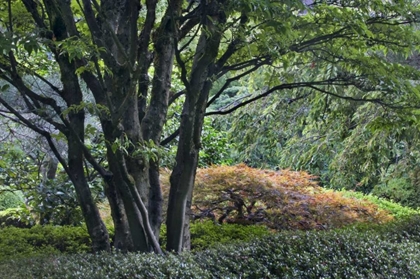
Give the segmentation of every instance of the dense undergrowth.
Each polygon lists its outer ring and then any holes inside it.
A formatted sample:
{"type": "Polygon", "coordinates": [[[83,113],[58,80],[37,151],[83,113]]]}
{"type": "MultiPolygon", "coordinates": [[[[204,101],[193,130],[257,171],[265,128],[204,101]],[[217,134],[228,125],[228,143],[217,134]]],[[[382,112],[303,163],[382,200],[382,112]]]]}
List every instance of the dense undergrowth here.
{"type": "Polygon", "coordinates": [[[224,245],[198,252],[161,256],[149,254],[83,254],[43,256],[0,262],[0,278],[130,278],[420,278],[420,216],[413,216],[401,220],[371,227],[364,226],[326,231],[288,231],[233,245],[224,245]]]}

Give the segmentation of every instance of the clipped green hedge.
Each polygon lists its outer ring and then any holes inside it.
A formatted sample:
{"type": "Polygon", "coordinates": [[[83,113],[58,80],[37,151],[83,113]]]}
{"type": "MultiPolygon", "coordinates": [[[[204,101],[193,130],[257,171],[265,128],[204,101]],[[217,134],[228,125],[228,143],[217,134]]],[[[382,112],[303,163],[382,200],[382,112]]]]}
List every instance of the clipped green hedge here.
{"type": "Polygon", "coordinates": [[[251,225],[229,224],[216,224],[211,221],[206,221],[202,222],[196,222],[191,224],[190,233],[191,231],[191,250],[201,250],[218,245],[230,244],[238,242],[247,242],[260,237],[268,235],[272,233],[266,226],[260,225],[251,225]]]}
{"type": "Polygon", "coordinates": [[[89,252],[91,251],[90,244],[91,242],[88,234],[86,228],[80,227],[71,227],[43,226],[37,225],[30,228],[25,228],[7,227],[0,230],[0,261],[15,258],[31,257],[37,255],[65,253],[78,253],[89,252]]]}
{"type": "MultiPolygon", "coordinates": [[[[203,221],[195,221],[190,224],[191,242],[191,250],[196,251],[210,248],[222,244],[230,244],[238,242],[247,242],[259,237],[265,236],[273,233],[270,229],[262,225],[251,225],[229,224],[217,224],[209,220],[203,221]]],[[[160,233],[160,243],[163,249],[165,248],[167,236],[166,231],[166,226],[162,225],[160,233]]]]}
{"type": "MultiPolygon", "coordinates": [[[[0,260],[16,257],[20,258],[27,257],[31,257],[35,255],[65,253],[74,253],[91,252],[90,246],[91,242],[85,227],[55,226],[48,225],[44,226],[37,225],[33,227],[24,229],[13,227],[6,227],[0,230],[0,260]]],[[[249,241],[258,237],[270,234],[269,229],[263,226],[251,225],[253,226],[244,226],[236,224],[228,224],[218,225],[208,221],[204,222],[196,222],[191,224],[192,242],[192,248],[196,250],[205,249],[220,244],[232,243],[242,241],[249,241]]],[[[166,231],[163,225],[161,232],[161,240],[164,245],[166,239],[166,231]]],[[[109,232],[112,237],[113,234],[113,228],[109,228],[109,232]]]]}
{"type": "Polygon", "coordinates": [[[420,244],[415,242],[395,243],[381,240],[376,235],[370,236],[353,232],[341,233],[330,232],[328,233],[299,233],[295,235],[279,235],[254,242],[247,245],[240,245],[234,248],[221,247],[217,250],[211,250],[205,251],[199,255],[206,268],[214,277],[223,278],[350,278],[419,278],[420,274],[420,244]]]}
{"type": "Polygon", "coordinates": [[[260,238],[250,242],[219,246],[208,250],[178,255],[161,256],[150,254],[98,254],[62,255],[7,261],[0,264],[0,278],[145,278],[358,278],[420,278],[420,217],[417,216],[380,227],[367,228],[358,227],[331,231],[285,232],[260,238]]]}
{"type": "Polygon", "coordinates": [[[187,254],[180,256],[170,255],[164,256],[160,256],[152,254],[133,254],[135,253],[121,254],[118,253],[112,254],[101,253],[96,255],[92,254],[86,254],[61,256],[39,257],[17,261],[11,261],[7,263],[0,263],[0,277],[8,275],[4,278],[16,279],[25,278],[61,278],[59,279],[70,278],[78,279],[87,278],[91,279],[120,278],[151,278],[155,279],[160,278],[210,278],[208,272],[202,269],[194,259],[193,254],[187,254]],[[19,272],[14,272],[14,266],[20,266],[19,272]]]}

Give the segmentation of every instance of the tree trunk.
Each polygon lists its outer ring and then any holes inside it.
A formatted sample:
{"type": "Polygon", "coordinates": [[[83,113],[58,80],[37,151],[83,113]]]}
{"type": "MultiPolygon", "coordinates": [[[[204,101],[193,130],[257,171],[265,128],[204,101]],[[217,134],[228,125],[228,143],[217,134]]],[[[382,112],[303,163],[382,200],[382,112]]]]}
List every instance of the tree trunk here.
{"type": "Polygon", "coordinates": [[[75,135],[71,133],[68,137],[68,167],[70,171],[69,175],[75,187],[78,198],[87,227],[90,237],[91,235],[93,251],[110,251],[109,235],[105,226],[100,216],[99,211],[94,201],[88,184],[85,175],[83,165],[83,150],[80,145],[79,137],[83,139],[84,125],[84,116],[82,111],[78,113],[69,115],[70,122],[77,134],[75,135]]]}
{"type": "Polygon", "coordinates": [[[176,164],[170,178],[171,185],[168,204],[167,221],[168,238],[167,247],[167,251],[172,251],[181,252],[183,247],[188,249],[190,245],[188,244],[189,236],[189,221],[190,217],[189,214],[196,172],[198,164],[198,160],[200,145],[200,137],[204,119],[204,115],[210,86],[206,87],[203,82],[202,87],[201,94],[195,104],[195,106],[191,105],[188,96],[185,103],[181,121],[178,149],[176,159],[176,164]],[[184,246],[184,240],[187,241],[184,246]]]}
{"type": "Polygon", "coordinates": [[[205,12],[202,16],[203,28],[198,42],[191,72],[189,82],[185,82],[187,78],[184,74],[183,79],[186,86],[186,97],[181,118],[180,130],[178,148],[176,158],[176,164],[170,178],[171,187],[169,197],[167,217],[167,225],[168,235],[167,250],[179,252],[182,251],[183,243],[183,239],[189,239],[184,236],[190,234],[184,230],[190,228],[186,223],[190,222],[186,216],[188,196],[192,196],[193,189],[196,171],[198,163],[199,150],[201,146],[200,139],[208,97],[212,84],[211,79],[214,68],[214,62],[217,56],[221,38],[221,32],[216,24],[225,22],[225,16],[217,1],[212,1],[204,4],[202,8],[205,12]]]}
{"type": "Polygon", "coordinates": [[[163,200],[162,193],[160,185],[159,176],[159,166],[157,162],[151,162],[149,172],[150,185],[149,200],[149,205],[148,209],[150,221],[150,225],[152,229],[157,241],[159,240],[160,230],[161,225],[162,221],[162,210],[163,200]]]}
{"type": "Polygon", "coordinates": [[[120,154],[120,150],[113,150],[112,145],[116,140],[118,135],[114,129],[114,125],[109,121],[102,121],[103,132],[105,136],[109,168],[113,175],[108,185],[115,185],[115,189],[111,189],[116,192],[110,192],[108,196],[110,203],[114,205],[115,217],[113,216],[114,224],[120,233],[118,237],[121,240],[119,249],[131,251],[140,251],[149,252],[150,250],[147,240],[146,234],[144,232],[143,221],[140,213],[135,204],[134,199],[127,183],[133,184],[128,175],[124,158],[124,155],[120,154]],[[125,223],[125,219],[126,217],[127,223],[125,223]]]}
{"type": "MultiPolygon", "coordinates": [[[[185,216],[186,204],[189,191],[192,191],[195,177],[195,171],[197,167],[198,153],[198,149],[192,146],[191,145],[191,141],[187,139],[183,144],[178,145],[177,160],[176,158],[177,163],[171,175],[170,179],[171,187],[169,196],[167,216],[167,250],[170,251],[181,252],[183,243],[184,233],[185,216]]],[[[190,138],[185,132],[180,135],[180,142],[186,138],[190,138]]],[[[192,132],[192,125],[190,125],[187,130],[186,132],[192,132]]]]}
{"type": "Polygon", "coordinates": [[[191,188],[187,196],[184,224],[183,230],[182,249],[186,251],[192,250],[191,249],[191,239],[190,228],[190,224],[192,213],[191,207],[192,203],[192,196],[193,188],[191,188]]]}
{"type": "Polygon", "coordinates": [[[134,251],[133,242],[131,236],[130,229],[122,198],[117,189],[116,182],[112,178],[105,181],[105,194],[108,200],[114,225],[114,233],[113,246],[118,250],[123,252],[134,251]]]}
{"type": "MultiPolygon", "coordinates": [[[[155,57],[153,61],[155,72],[152,82],[152,88],[149,108],[141,119],[141,126],[144,139],[146,141],[152,140],[157,145],[159,145],[164,124],[167,116],[169,93],[170,93],[173,65],[176,46],[177,26],[177,21],[181,11],[182,5],[182,0],[170,1],[169,6],[163,18],[160,26],[156,31],[154,38],[155,57]]],[[[152,230],[158,240],[162,219],[162,209],[163,201],[159,178],[159,161],[151,161],[149,164],[149,201],[148,208],[150,223],[152,230]]]]}

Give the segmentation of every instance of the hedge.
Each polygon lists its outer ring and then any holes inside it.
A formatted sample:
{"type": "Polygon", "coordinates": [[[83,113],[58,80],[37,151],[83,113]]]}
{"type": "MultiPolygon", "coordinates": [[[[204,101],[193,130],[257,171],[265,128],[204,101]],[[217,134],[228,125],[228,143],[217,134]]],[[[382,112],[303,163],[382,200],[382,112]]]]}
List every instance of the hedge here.
{"type": "Polygon", "coordinates": [[[195,278],[392,278],[420,278],[420,217],[416,216],[411,218],[385,225],[371,228],[359,227],[328,231],[317,231],[303,232],[289,231],[263,237],[248,242],[225,245],[197,252],[162,256],[150,254],[137,254],[131,253],[54,255],[27,259],[4,261],[0,263],[0,278],[195,278]]]}

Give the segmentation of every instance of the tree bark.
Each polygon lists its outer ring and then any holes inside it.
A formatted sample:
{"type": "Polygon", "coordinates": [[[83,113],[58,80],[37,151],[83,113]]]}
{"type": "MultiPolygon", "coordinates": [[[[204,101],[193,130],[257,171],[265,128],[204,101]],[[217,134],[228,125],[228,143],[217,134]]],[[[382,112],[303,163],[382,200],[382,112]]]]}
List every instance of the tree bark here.
{"type": "MultiPolygon", "coordinates": [[[[92,245],[93,251],[110,251],[109,234],[100,216],[99,211],[94,201],[88,184],[85,175],[83,165],[83,151],[80,145],[78,136],[76,135],[70,134],[68,138],[68,166],[71,173],[69,175],[75,187],[78,198],[87,227],[90,236],[92,240],[92,245]]],[[[69,118],[74,128],[79,129],[79,135],[84,132],[84,118],[83,113],[78,113],[75,115],[70,115],[69,118]]]]}
{"type": "MultiPolygon", "coordinates": [[[[221,38],[221,31],[218,24],[225,22],[225,16],[222,9],[219,8],[221,4],[215,1],[212,1],[205,4],[202,8],[203,12],[202,19],[203,26],[197,47],[189,80],[186,85],[186,97],[181,118],[179,141],[176,159],[176,164],[170,178],[171,187],[169,197],[167,217],[167,225],[168,235],[167,250],[172,251],[181,252],[183,247],[183,239],[189,239],[184,236],[190,234],[184,230],[190,228],[186,223],[190,222],[186,216],[188,197],[192,195],[198,161],[199,151],[201,144],[200,139],[208,97],[212,84],[211,79],[214,68],[214,62],[217,56],[221,38]]],[[[185,83],[186,78],[185,75],[183,78],[185,83]]]]}
{"type": "MultiPolygon", "coordinates": [[[[173,66],[176,45],[177,27],[177,23],[182,7],[182,0],[169,1],[168,8],[154,37],[154,45],[155,53],[154,63],[155,73],[152,82],[152,86],[150,104],[141,123],[144,140],[147,141],[151,140],[157,145],[159,145],[164,124],[166,120],[168,107],[168,101],[170,92],[173,66]]],[[[160,227],[162,220],[162,209],[163,201],[159,178],[159,161],[150,161],[149,180],[150,185],[148,211],[149,213],[150,224],[157,239],[159,236],[160,227]]]]}
{"type": "Polygon", "coordinates": [[[113,244],[114,248],[123,252],[134,251],[134,248],[127,217],[122,198],[117,189],[116,182],[113,178],[105,179],[105,194],[108,200],[110,206],[112,219],[114,224],[114,235],[113,244]]]}

